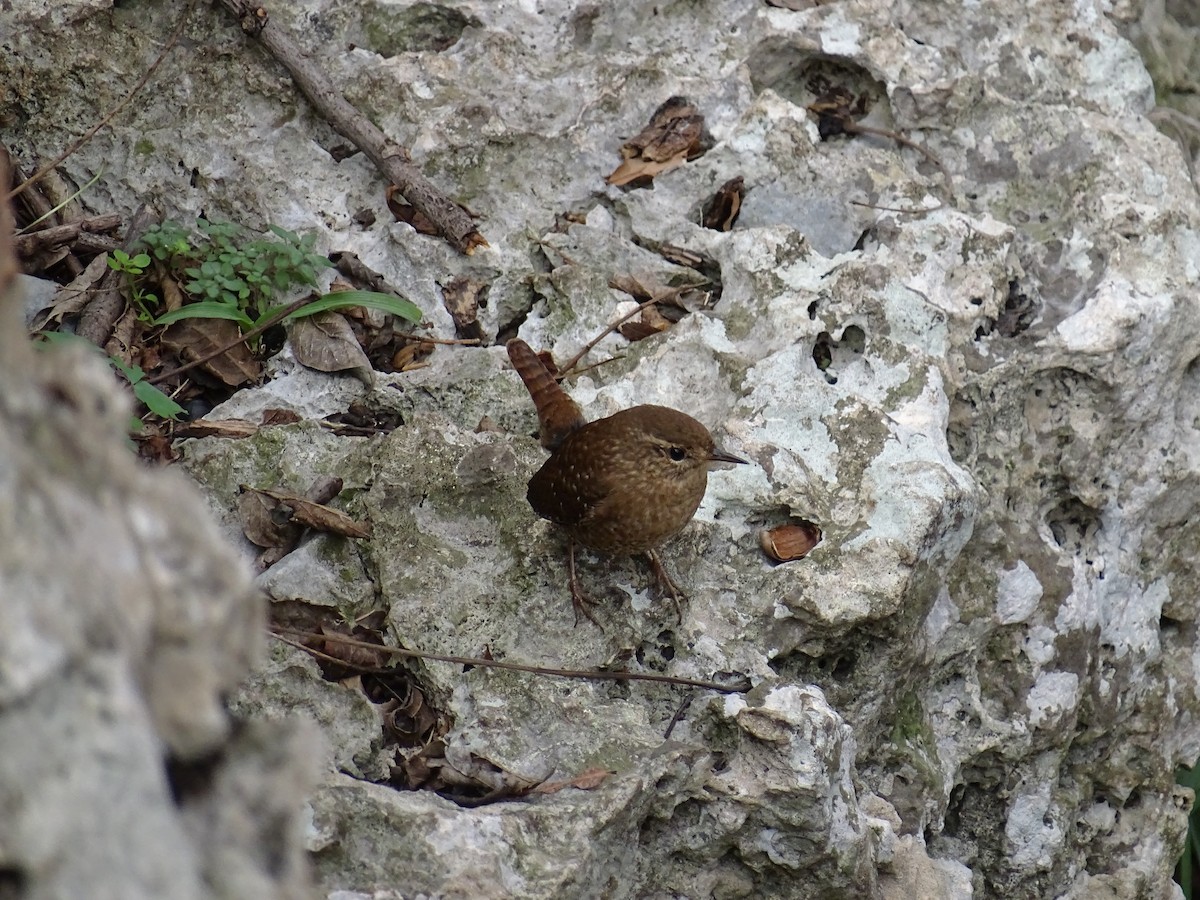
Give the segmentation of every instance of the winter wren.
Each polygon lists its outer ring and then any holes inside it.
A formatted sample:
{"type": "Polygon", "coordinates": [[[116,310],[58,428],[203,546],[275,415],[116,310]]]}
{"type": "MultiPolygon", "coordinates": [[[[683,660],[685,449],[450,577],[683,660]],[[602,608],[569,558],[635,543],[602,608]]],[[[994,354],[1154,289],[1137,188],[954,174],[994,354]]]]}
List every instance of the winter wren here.
{"type": "Polygon", "coordinates": [[[578,405],[566,395],[527,344],[519,339],[507,343],[508,354],[530,393],[538,410],[541,442],[552,454],[529,482],[527,499],[536,513],[562,527],[568,535],[570,589],[577,620],[580,613],[599,626],[577,581],[573,549],[576,542],[606,555],[645,554],[658,581],[671,596],[681,618],[680,591],[667,574],[656,549],[683,530],[698,508],[706,489],[708,469],[713,462],[742,463],[746,461],[716,448],[712,436],[700,422],[681,412],[661,406],[640,405],[587,424],[578,405]]]}

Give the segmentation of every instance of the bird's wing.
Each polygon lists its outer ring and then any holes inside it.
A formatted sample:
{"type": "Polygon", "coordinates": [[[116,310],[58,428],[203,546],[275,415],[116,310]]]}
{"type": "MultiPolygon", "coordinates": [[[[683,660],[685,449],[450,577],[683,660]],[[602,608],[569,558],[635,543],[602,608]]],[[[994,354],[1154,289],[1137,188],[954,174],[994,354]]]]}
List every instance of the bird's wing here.
{"type": "Polygon", "coordinates": [[[603,486],[603,479],[596,477],[596,472],[589,476],[587,467],[575,465],[575,456],[569,445],[551,457],[530,480],[527,495],[528,502],[538,515],[560,525],[571,527],[585,521],[605,499],[609,492],[603,486]]]}

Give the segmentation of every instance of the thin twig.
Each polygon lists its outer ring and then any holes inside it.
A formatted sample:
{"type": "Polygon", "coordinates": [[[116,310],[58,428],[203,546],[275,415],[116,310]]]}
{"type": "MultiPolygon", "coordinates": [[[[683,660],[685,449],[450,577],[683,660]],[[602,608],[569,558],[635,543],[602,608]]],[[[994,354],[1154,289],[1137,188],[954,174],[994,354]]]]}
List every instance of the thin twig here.
{"type": "Polygon", "coordinates": [[[669,740],[676,726],[682,719],[694,699],[694,693],[689,692],[682,699],[675,713],[669,723],[663,735],[663,740],[669,740]]]}
{"type": "Polygon", "coordinates": [[[849,133],[872,135],[891,139],[902,145],[915,150],[923,155],[937,167],[944,177],[948,189],[953,196],[953,181],[948,171],[938,157],[926,148],[894,131],[863,125],[847,118],[840,121],[843,130],[849,133]]]}
{"type": "Polygon", "coordinates": [[[711,283],[706,279],[699,282],[679,286],[668,290],[641,303],[627,314],[622,316],[603,330],[580,351],[560,368],[560,376],[565,377],[574,367],[586,355],[607,336],[627,321],[635,316],[648,307],[679,295],[688,290],[699,288],[711,283]]]}
{"type": "Polygon", "coordinates": [[[441,192],[412,164],[407,149],[389,138],[372,122],[348,101],[325,72],[306,55],[286,28],[271,21],[267,9],[255,0],[220,0],[221,5],[236,17],[243,31],[258,41],[287,71],[313,107],[337,132],[345,137],[367,156],[391,183],[395,184],[409,203],[426,216],[459,252],[470,255],[479,247],[487,247],[488,243],[476,229],[470,216],[463,208],[441,192]]]}
{"type": "Polygon", "coordinates": [[[867,203],[862,201],[850,200],[850,204],[873,210],[892,212],[903,214],[916,215],[927,214],[942,208],[945,204],[939,199],[936,206],[925,208],[900,208],[867,203]]]}
{"type": "Polygon", "coordinates": [[[447,655],[385,646],[338,635],[320,634],[282,627],[277,627],[268,632],[283,642],[358,671],[375,674],[389,674],[393,670],[361,667],[322,653],[287,639],[282,634],[331,642],[406,658],[423,659],[484,668],[495,668],[553,677],[590,680],[641,681],[690,686],[725,693],[745,692],[751,688],[747,678],[731,685],[666,675],[620,671],[578,670],[558,669],[478,658],[447,655]]]}
{"type": "Polygon", "coordinates": [[[237,339],[178,368],[165,372],[146,379],[146,383],[153,384],[158,384],[184,372],[188,371],[222,354],[239,345],[256,337],[286,318],[297,310],[311,302],[311,296],[305,296],[294,301],[281,309],[264,322],[242,335],[237,339]]]}
{"type": "Polygon", "coordinates": [[[417,342],[430,344],[449,345],[477,345],[481,343],[481,339],[477,338],[459,339],[437,339],[406,332],[395,332],[396,336],[417,342]]]}
{"type": "Polygon", "coordinates": [[[122,110],[144,86],[177,42],[181,35],[195,0],[190,0],[180,15],[177,26],[160,53],[122,101],[82,136],[73,143],[56,159],[42,167],[18,186],[7,194],[7,199],[12,199],[37,182],[77,151],[122,110]]]}

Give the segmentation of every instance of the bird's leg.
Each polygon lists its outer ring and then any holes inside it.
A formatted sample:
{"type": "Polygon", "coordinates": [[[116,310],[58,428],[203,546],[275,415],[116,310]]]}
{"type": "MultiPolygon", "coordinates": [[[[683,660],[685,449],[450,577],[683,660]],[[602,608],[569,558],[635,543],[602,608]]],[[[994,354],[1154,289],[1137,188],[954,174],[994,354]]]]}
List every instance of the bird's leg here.
{"type": "Polygon", "coordinates": [[[603,632],[604,630],[589,608],[596,603],[585,595],[580,586],[576,571],[575,556],[575,543],[573,538],[568,538],[568,550],[569,584],[575,618],[575,627],[578,627],[580,612],[603,632]]]}
{"type": "Polygon", "coordinates": [[[655,550],[648,550],[645,554],[650,563],[652,571],[661,589],[671,597],[677,613],[677,625],[682,623],[682,601],[688,598],[670,577],[658,554],[655,550]]]}

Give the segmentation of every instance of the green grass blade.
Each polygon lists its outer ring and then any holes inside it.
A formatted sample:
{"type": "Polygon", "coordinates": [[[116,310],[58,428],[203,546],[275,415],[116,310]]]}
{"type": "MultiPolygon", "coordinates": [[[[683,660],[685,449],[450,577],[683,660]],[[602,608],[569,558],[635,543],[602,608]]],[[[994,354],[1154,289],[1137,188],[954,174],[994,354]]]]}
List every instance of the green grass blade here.
{"type": "Polygon", "coordinates": [[[196,303],[186,304],[175,310],[158,317],[152,321],[152,325],[165,325],[189,318],[216,318],[227,319],[238,322],[244,326],[251,327],[254,323],[245,313],[233,305],[217,301],[203,301],[196,303]]]}
{"type": "MultiPolygon", "coordinates": [[[[291,314],[288,319],[302,318],[326,311],[360,306],[393,314],[411,322],[418,322],[421,317],[421,310],[408,300],[380,292],[360,291],[339,291],[325,294],[291,314]]],[[[278,306],[267,310],[258,320],[258,325],[278,312],[284,307],[278,306]]]]}

